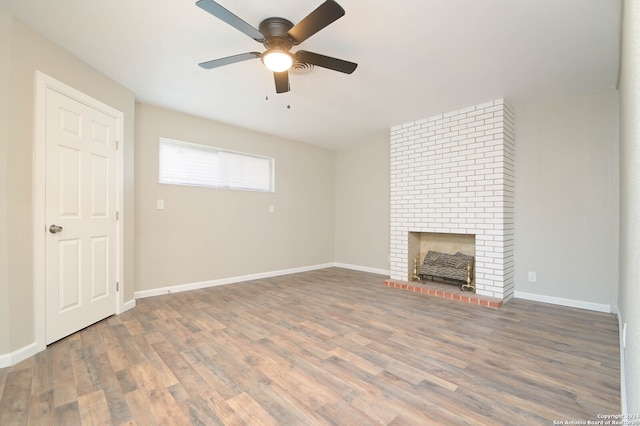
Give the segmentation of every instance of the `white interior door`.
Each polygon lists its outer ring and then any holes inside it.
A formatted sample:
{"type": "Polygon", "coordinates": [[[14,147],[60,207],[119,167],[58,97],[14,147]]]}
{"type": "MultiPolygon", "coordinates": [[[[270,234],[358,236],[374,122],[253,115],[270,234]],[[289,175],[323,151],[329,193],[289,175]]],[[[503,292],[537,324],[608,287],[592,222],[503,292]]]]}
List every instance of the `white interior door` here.
{"type": "Polygon", "coordinates": [[[117,184],[116,167],[116,119],[47,87],[46,98],[46,140],[45,205],[46,239],[45,243],[46,343],[49,344],[115,313],[116,307],[116,262],[117,250],[116,191],[117,184]]]}

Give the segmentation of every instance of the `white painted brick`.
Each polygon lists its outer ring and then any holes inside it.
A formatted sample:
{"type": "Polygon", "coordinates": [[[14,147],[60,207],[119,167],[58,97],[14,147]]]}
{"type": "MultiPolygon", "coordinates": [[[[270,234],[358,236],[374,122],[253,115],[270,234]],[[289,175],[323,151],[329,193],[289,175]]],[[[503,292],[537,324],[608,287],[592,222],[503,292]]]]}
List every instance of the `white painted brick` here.
{"type": "Polygon", "coordinates": [[[459,111],[455,111],[450,114],[452,114],[450,118],[452,123],[455,122],[457,123],[460,120],[466,119],[467,117],[466,113],[462,113],[459,111]]]}
{"type": "Polygon", "coordinates": [[[503,123],[503,118],[501,115],[497,116],[494,115],[494,117],[485,119],[485,124],[499,124],[501,127],[503,123]]]}
{"type": "Polygon", "coordinates": [[[476,117],[480,115],[484,114],[484,108],[476,108],[475,110],[468,113],[467,114],[468,118],[469,117],[475,118],[473,119],[476,120],[476,117]]]}
{"type": "MultiPolygon", "coordinates": [[[[463,124],[475,123],[476,121],[475,117],[471,116],[467,116],[467,118],[462,119],[458,120],[458,124],[462,125],[463,124]]],[[[481,113],[476,113],[479,114],[481,113]]]]}
{"type": "Polygon", "coordinates": [[[481,109],[490,108],[496,105],[500,100],[495,100],[493,101],[487,102],[482,104],[476,105],[476,109],[481,109]]]}
{"type": "Polygon", "coordinates": [[[475,111],[476,107],[477,106],[470,106],[456,111],[460,114],[466,114],[470,112],[475,111]]]}
{"type": "Polygon", "coordinates": [[[436,121],[436,125],[440,125],[444,126],[451,122],[450,118],[445,115],[443,118],[436,121]]]}
{"type": "Polygon", "coordinates": [[[486,124],[486,120],[492,119],[494,118],[494,114],[491,112],[487,112],[487,110],[484,110],[482,114],[475,116],[475,119],[478,121],[484,121],[484,124],[486,124]]]}
{"type": "Polygon", "coordinates": [[[485,129],[485,134],[489,135],[490,134],[499,134],[503,133],[503,129],[499,127],[500,128],[494,128],[486,130],[485,129]]]}
{"type": "Polygon", "coordinates": [[[504,111],[503,105],[499,104],[495,105],[494,106],[485,108],[486,113],[487,112],[491,112],[495,113],[496,112],[500,112],[504,111]]]}
{"type": "Polygon", "coordinates": [[[477,274],[478,295],[484,292],[513,297],[513,190],[505,189],[513,186],[514,164],[513,110],[500,100],[396,126],[391,129],[391,244],[393,252],[398,254],[398,259],[390,265],[392,275],[407,278],[407,229],[411,227],[426,232],[451,232],[476,234],[477,264],[487,270],[485,275],[499,276],[500,282],[483,278],[482,273],[477,274]],[[483,247],[484,242],[493,242],[490,246],[483,247]]]}

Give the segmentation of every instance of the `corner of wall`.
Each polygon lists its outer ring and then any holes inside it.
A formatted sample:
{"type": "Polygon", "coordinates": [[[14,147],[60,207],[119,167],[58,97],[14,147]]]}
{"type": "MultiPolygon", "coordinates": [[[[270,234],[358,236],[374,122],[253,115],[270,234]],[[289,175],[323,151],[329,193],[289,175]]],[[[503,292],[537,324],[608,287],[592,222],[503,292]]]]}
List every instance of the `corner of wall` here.
{"type": "Polygon", "coordinates": [[[7,169],[8,132],[7,131],[9,102],[8,97],[8,83],[9,63],[8,65],[11,17],[0,11],[0,354],[7,352],[10,346],[9,337],[9,295],[7,271],[8,267],[7,218],[7,186],[8,182],[7,169]]]}
{"type": "Polygon", "coordinates": [[[621,413],[624,415],[628,414],[627,402],[625,364],[625,345],[626,335],[625,323],[623,313],[619,310],[617,305],[612,307],[612,312],[616,314],[618,320],[619,330],[619,334],[620,374],[621,403],[621,413]]]}

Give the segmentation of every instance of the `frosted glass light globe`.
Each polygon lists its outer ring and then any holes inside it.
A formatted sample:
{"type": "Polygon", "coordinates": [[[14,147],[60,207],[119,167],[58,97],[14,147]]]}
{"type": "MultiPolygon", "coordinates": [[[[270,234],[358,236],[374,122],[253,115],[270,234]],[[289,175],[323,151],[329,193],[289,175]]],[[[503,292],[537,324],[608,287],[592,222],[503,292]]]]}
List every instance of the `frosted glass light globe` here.
{"type": "Polygon", "coordinates": [[[282,72],[286,71],[292,67],[293,63],[293,58],[291,54],[287,52],[280,50],[270,50],[265,53],[261,56],[262,61],[266,67],[272,71],[277,72],[282,72]]]}

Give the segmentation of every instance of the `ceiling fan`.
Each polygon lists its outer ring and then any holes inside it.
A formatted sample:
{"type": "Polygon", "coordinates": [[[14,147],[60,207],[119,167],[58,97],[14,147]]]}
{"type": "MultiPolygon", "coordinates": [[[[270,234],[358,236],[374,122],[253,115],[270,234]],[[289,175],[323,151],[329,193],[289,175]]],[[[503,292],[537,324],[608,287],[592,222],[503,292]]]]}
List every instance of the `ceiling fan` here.
{"type": "Polygon", "coordinates": [[[263,20],[256,29],[213,0],[197,0],[196,5],[221,20],[247,35],[256,41],[262,43],[267,50],[263,53],[257,52],[249,52],[204,62],[199,64],[202,68],[210,69],[251,59],[260,58],[266,67],[274,73],[276,92],[281,93],[288,92],[290,88],[288,70],[295,64],[308,64],[348,74],[352,73],[358,67],[355,63],[303,50],[290,52],[291,47],[298,45],[344,15],[345,11],[340,5],[333,0],[327,0],[296,25],[286,19],[278,17],[271,17],[263,20]]]}

